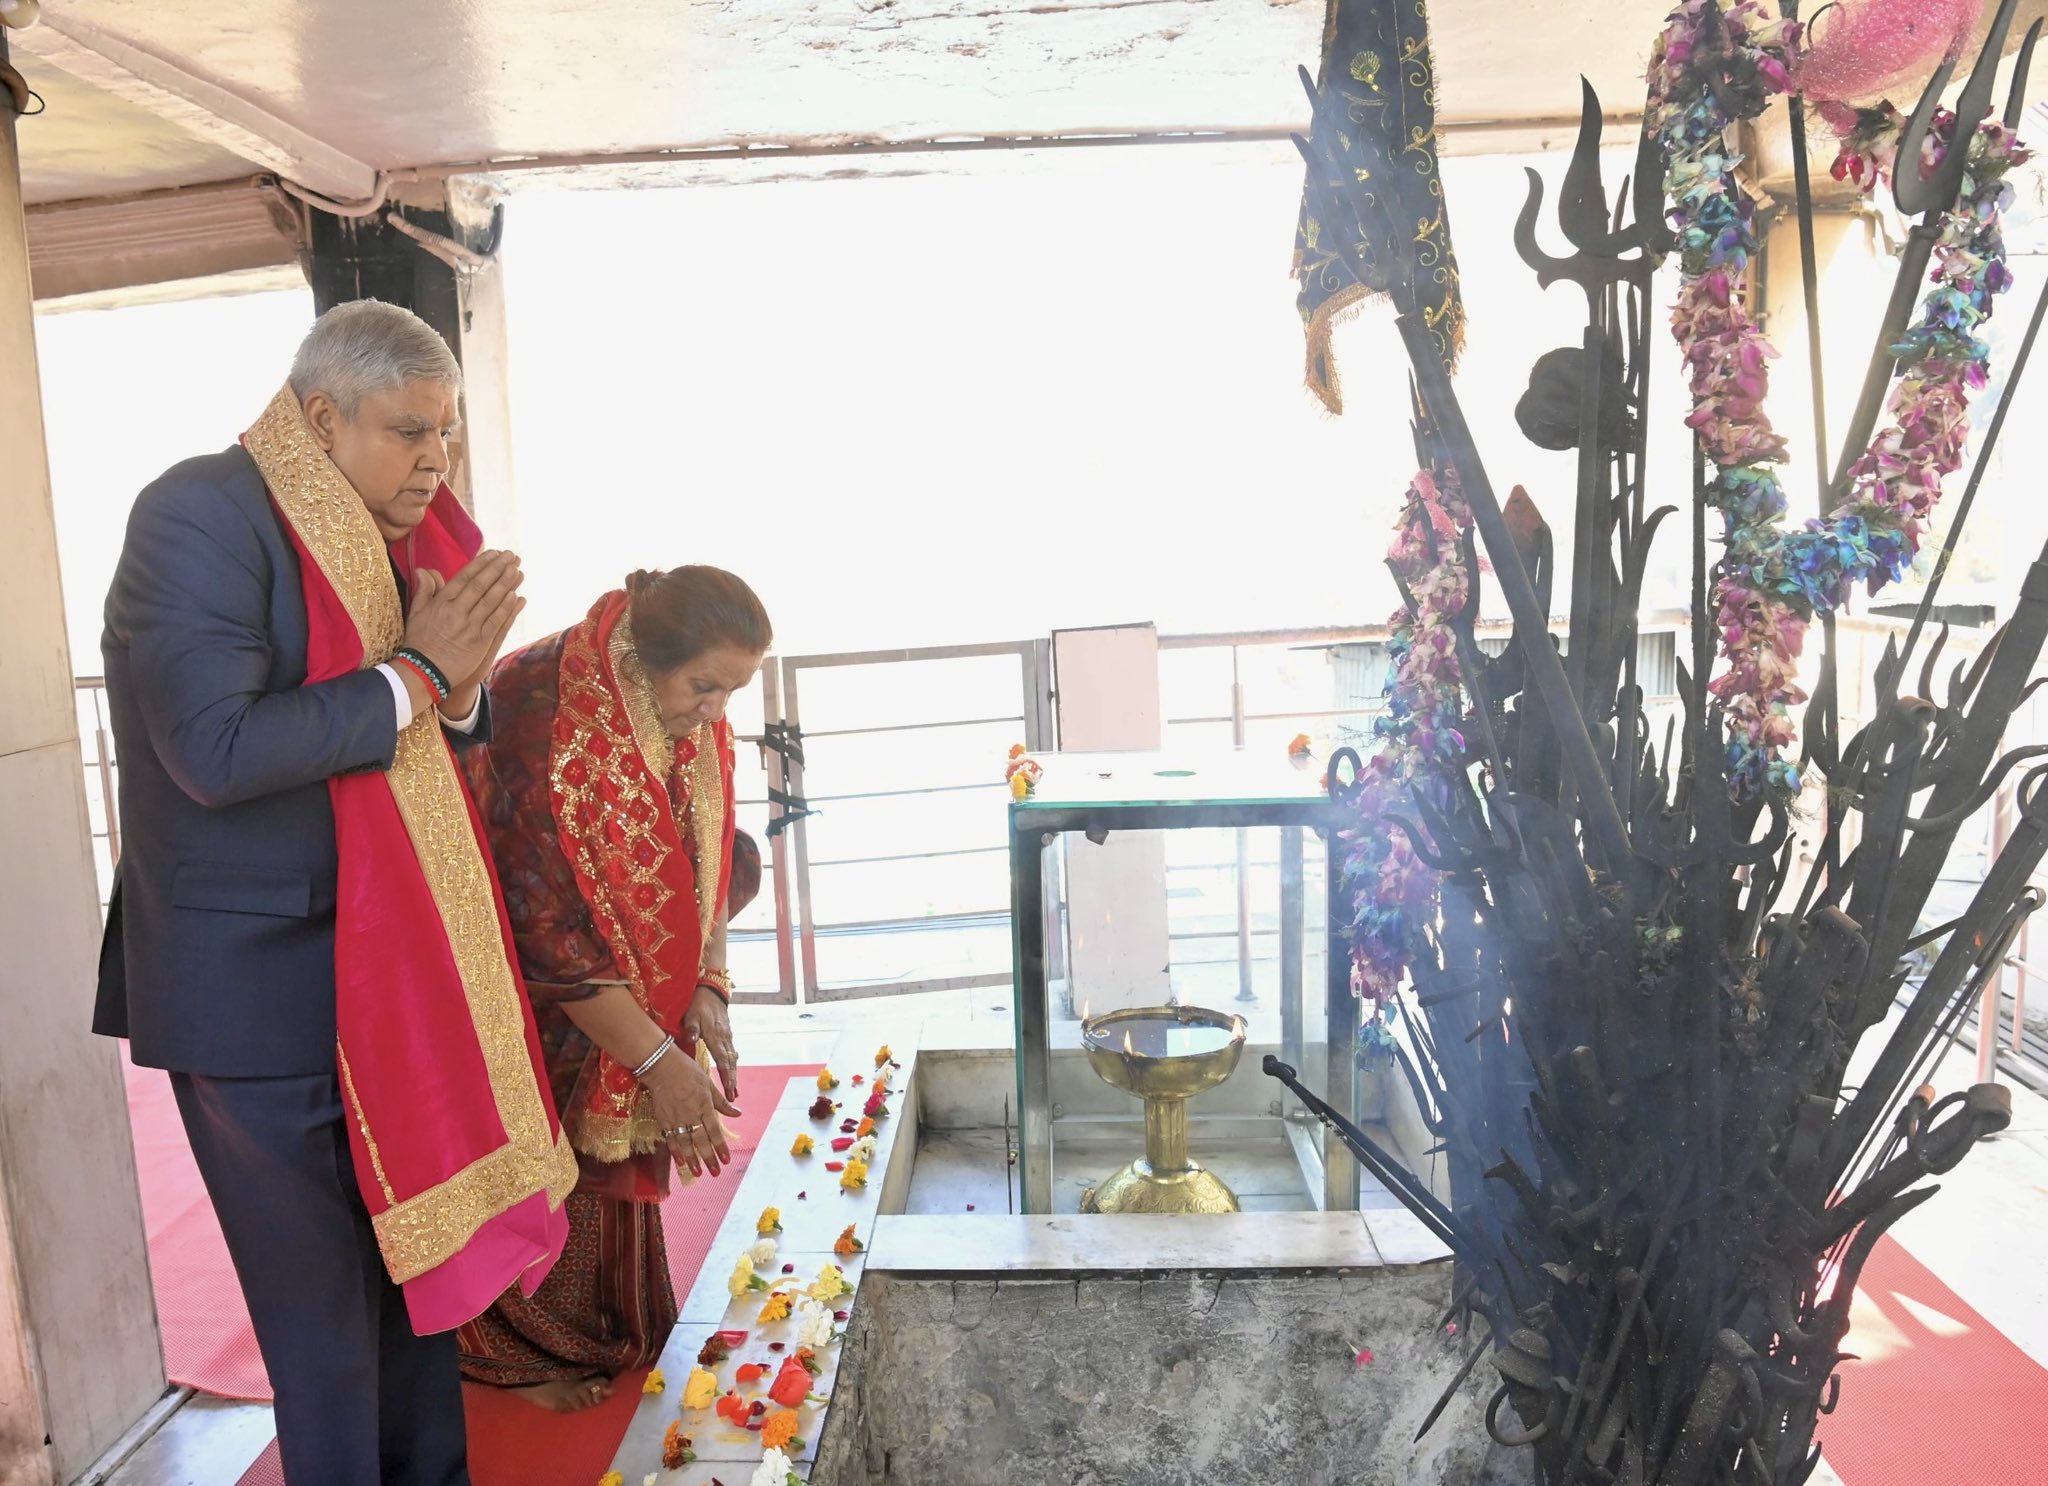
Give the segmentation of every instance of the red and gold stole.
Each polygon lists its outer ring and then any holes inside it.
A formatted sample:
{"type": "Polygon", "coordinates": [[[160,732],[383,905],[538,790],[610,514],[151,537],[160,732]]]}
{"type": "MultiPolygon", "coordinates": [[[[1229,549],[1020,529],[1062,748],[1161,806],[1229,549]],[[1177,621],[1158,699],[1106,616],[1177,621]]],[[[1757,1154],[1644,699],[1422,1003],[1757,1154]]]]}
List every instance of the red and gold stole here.
{"type": "MultiPolygon", "coordinates": [[[[557,708],[549,764],[550,796],[559,837],[595,923],[638,1004],[691,1051],[679,1029],[696,991],[703,950],[724,908],[734,825],[731,728],[723,718],[678,742],[667,737],[650,684],[634,652],[628,594],[614,590],[564,637],[557,708]]],[[[658,1122],[631,1069],[602,1054],[578,1084],[573,1109],[565,1112],[576,1148],[600,1161],[616,1162],[665,1148],[658,1122]]]]}
{"type": "MultiPolygon", "coordinates": [[[[494,871],[474,808],[432,711],[401,732],[392,769],[330,779],[339,857],[336,945],[338,1061],[357,1176],[387,1268],[405,1290],[413,1326],[422,1334],[453,1328],[481,1313],[514,1282],[531,1294],[558,1257],[568,1231],[561,1204],[577,1182],[578,1166],[556,1118],[494,871]]],[[[243,438],[299,553],[309,627],[308,683],[331,679],[387,660],[403,634],[402,608],[388,548],[358,495],[314,439],[288,386],[243,438]]],[[[482,545],[476,527],[443,484],[425,521],[398,555],[401,565],[455,574],[482,545]]]]}

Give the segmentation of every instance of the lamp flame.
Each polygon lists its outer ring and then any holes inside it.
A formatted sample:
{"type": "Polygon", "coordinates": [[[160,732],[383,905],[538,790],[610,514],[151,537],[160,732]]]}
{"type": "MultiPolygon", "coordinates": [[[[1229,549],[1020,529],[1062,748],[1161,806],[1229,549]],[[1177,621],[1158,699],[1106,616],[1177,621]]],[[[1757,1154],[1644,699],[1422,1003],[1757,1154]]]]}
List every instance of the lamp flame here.
{"type": "Polygon", "coordinates": [[[1126,1055],[1135,1056],[1135,1050],[1130,1031],[1126,1030],[1123,1040],[1123,1050],[1126,1055]]]}

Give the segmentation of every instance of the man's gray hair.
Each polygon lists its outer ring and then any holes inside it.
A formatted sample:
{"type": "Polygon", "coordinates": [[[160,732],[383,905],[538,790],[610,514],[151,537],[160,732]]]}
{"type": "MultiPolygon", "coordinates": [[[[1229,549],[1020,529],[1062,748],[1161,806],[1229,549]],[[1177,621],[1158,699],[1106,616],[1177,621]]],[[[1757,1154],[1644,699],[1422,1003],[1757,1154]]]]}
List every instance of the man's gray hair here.
{"type": "Polygon", "coordinates": [[[353,419],[365,397],[398,389],[417,379],[461,387],[461,366],[447,344],[427,322],[403,307],[375,300],[357,300],[336,305],[321,315],[298,347],[288,381],[301,403],[316,390],[328,394],[344,417],[353,419]]]}

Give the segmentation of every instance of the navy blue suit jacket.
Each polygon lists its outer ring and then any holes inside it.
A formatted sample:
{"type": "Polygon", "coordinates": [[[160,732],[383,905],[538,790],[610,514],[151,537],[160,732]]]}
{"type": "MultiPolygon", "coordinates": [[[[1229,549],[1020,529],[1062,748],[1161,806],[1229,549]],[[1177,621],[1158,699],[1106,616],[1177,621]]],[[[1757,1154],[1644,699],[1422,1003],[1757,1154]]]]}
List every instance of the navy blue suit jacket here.
{"type": "MultiPolygon", "coordinates": [[[[327,779],[338,774],[390,768],[396,747],[395,706],[388,678],[372,670],[305,685],[308,627],[297,554],[251,457],[240,446],[174,466],[137,497],[106,606],[103,657],[118,774],[122,849],[101,957],[95,1031],[128,1038],[137,1064],[214,1077],[252,1077],[331,1072],[335,1065],[334,921],[338,856],[327,779]]],[[[450,734],[458,744],[489,738],[487,713],[471,738],[450,734]]]]}

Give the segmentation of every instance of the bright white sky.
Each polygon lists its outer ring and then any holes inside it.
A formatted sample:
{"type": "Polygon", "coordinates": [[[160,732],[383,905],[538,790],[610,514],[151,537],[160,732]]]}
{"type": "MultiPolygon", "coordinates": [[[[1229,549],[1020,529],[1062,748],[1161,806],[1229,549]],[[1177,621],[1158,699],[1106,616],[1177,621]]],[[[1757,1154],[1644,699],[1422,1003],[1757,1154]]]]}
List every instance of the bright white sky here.
{"type": "MultiPolygon", "coordinates": [[[[1394,599],[1379,559],[1412,460],[1406,425],[1404,365],[1388,311],[1370,309],[1340,335],[1350,412],[1330,419],[1304,389],[1289,257],[1301,168],[1274,151],[1174,147],[1063,152],[1041,167],[952,176],[635,192],[533,192],[512,199],[507,237],[514,432],[536,632],[564,625],[631,568],[707,560],[747,575],[771,606],[784,654],[1024,638],[1062,627],[1152,619],[1166,632],[1380,621],[1394,599]]],[[[175,460],[228,445],[275,391],[311,306],[296,292],[44,316],[39,339],[75,664],[97,670],[98,612],[132,493],[175,460]]],[[[1529,449],[1507,418],[1536,353],[1577,339],[1582,305],[1568,286],[1540,296],[1507,245],[1522,179],[1511,161],[1454,161],[1448,170],[1454,226],[1464,258],[1473,331],[1460,385],[1502,488],[1526,480],[1558,523],[1569,521],[1570,461],[1529,449]]]]}

